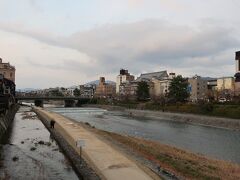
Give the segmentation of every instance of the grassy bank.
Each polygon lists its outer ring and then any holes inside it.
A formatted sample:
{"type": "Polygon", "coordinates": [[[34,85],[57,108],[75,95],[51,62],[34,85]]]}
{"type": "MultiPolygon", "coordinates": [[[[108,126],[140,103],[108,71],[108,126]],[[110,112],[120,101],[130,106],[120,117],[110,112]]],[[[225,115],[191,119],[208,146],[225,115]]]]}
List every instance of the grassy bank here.
{"type": "Polygon", "coordinates": [[[141,103],[133,101],[122,102],[116,101],[112,102],[108,102],[104,100],[94,100],[92,104],[118,106],[130,109],[131,109],[152,110],[157,111],[178,112],[176,113],[187,113],[203,115],[221,117],[231,118],[236,119],[240,119],[240,104],[229,104],[227,103],[223,104],[211,103],[191,104],[184,103],[168,104],[163,106],[157,103],[151,102],[147,102],[141,103]]]}
{"type": "Polygon", "coordinates": [[[191,153],[180,149],[165,145],[155,142],[133,137],[126,136],[99,130],[94,130],[97,134],[111,141],[116,141],[126,147],[129,151],[133,151],[139,155],[159,165],[168,171],[172,172],[176,175],[189,179],[234,179],[240,179],[240,166],[223,161],[209,159],[203,156],[191,153]]]}
{"type": "MultiPolygon", "coordinates": [[[[166,105],[164,108],[165,111],[173,112],[186,113],[196,114],[212,116],[223,117],[229,118],[240,119],[240,105],[236,105],[218,104],[182,104],[178,105],[166,105]]],[[[150,110],[163,110],[163,108],[158,105],[150,103],[148,103],[145,105],[145,109],[150,110]]]]}

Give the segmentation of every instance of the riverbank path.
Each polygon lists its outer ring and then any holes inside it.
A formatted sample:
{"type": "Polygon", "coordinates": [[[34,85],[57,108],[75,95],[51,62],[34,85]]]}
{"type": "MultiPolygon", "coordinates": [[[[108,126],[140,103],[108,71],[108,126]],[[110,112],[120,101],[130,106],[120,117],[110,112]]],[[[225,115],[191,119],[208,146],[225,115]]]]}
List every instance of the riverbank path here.
{"type": "Polygon", "coordinates": [[[47,111],[41,108],[34,108],[35,112],[42,117],[48,121],[53,120],[55,121],[55,130],[59,132],[78,153],[80,153],[78,147],[76,147],[76,142],[80,140],[84,140],[85,144],[82,150],[82,154],[84,158],[102,179],[113,180],[148,180],[157,179],[150,173],[148,173],[137,165],[137,163],[131,160],[120,152],[115,149],[94,135],[94,134],[77,123],[65,117],[55,113],[47,111]]]}

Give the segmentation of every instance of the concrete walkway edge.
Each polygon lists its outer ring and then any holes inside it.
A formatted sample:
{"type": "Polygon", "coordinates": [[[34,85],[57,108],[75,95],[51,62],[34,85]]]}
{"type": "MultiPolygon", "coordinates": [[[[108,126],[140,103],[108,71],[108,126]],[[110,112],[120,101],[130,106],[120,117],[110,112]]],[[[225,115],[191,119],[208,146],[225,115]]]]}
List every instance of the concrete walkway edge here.
{"type": "Polygon", "coordinates": [[[83,148],[83,156],[84,158],[96,172],[100,177],[101,179],[116,180],[149,180],[153,179],[152,177],[140,168],[138,166],[136,163],[128,158],[120,152],[115,149],[98,138],[93,133],[67,118],[55,113],[47,111],[41,108],[34,108],[34,111],[43,118],[48,121],[53,120],[56,122],[55,126],[55,130],[68,142],[77,153],[79,153],[79,149],[76,146],[76,142],[80,139],[84,140],[87,146],[83,148]]]}

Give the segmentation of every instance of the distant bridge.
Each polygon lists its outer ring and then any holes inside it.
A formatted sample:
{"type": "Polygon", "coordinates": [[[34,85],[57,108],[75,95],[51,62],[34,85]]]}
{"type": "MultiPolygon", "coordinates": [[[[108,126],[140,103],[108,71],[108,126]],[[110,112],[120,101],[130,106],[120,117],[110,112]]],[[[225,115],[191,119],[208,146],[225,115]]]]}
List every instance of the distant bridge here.
{"type": "Polygon", "coordinates": [[[25,101],[23,100],[28,101],[34,101],[34,102],[36,106],[40,106],[43,107],[44,101],[53,100],[63,101],[65,102],[65,106],[67,107],[71,107],[75,106],[75,101],[78,101],[78,104],[81,104],[81,102],[86,102],[90,100],[90,98],[76,97],[58,97],[48,96],[50,97],[42,96],[44,97],[36,96],[17,96],[16,99],[16,101],[25,101]]]}
{"type": "Polygon", "coordinates": [[[52,96],[46,97],[30,96],[17,96],[16,99],[19,100],[64,100],[62,101],[67,100],[90,100],[90,98],[76,97],[50,97],[52,96]]]}

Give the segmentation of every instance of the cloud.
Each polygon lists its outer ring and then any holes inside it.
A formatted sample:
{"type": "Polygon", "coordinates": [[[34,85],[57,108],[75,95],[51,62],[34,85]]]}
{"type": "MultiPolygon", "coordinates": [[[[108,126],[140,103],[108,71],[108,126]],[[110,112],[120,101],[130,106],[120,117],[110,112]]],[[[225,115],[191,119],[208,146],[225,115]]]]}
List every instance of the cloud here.
{"type": "Polygon", "coordinates": [[[28,0],[29,4],[32,8],[38,12],[42,13],[43,12],[44,12],[43,8],[38,4],[37,0],[28,0]]]}
{"type": "MultiPolygon", "coordinates": [[[[146,20],[141,22],[113,25],[108,25],[87,31],[74,34],[70,37],[64,39],[64,40],[60,43],[83,52],[96,59],[99,66],[107,66],[107,69],[117,69],[121,67],[127,67],[138,72],[142,71],[144,68],[149,67],[149,70],[156,65],[171,65],[174,67],[180,67],[185,60],[190,59],[194,62],[197,59],[208,58],[211,63],[213,57],[223,53],[239,46],[239,40],[232,36],[234,30],[217,26],[212,26],[209,24],[202,24],[197,27],[174,25],[162,20],[146,20]]],[[[216,60],[213,65],[222,65],[222,62],[220,63],[216,60]]],[[[204,67],[209,68],[209,64],[207,62],[204,67]]],[[[226,64],[232,63],[228,61],[224,63],[226,64]]],[[[188,66],[185,62],[184,66],[188,66]]]]}
{"type": "Polygon", "coordinates": [[[173,11],[179,11],[185,9],[185,5],[182,1],[180,4],[179,1],[173,0],[126,0],[128,3],[129,7],[133,8],[146,7],[150,6],[153,7],[159,7],[160,10],[160,8],[167,9],[173,11]]]}
{"type": "Polygon", "coordinates": [[[29,38],[29,37],[40,41],[47,42],[50,44],[54,44],[58,38],[55,34],[55,33],[50,32],[45,30],[46,29],[36,28],[38,27],[31,28],[24,23],[20,22],[5,22],[7,23],[1,22],[0,25],[0,30],[7,32],[9,32],[22,35],[25,36],[29,38]]]}
{"type": "MultiPolygon", "coordinates": [[[[203,76],[222,76],[225,74],[229,75],[234,74],[234,62],[233,58],[235,49],[240,46],[240,41],[234,36],[235,32],[234,29],[222,27],[210,21],[201,22],[198,26],[177,25],[158,19],[149,19],[133,23],[111,24],[105,25],[86,31],[81,31],[66,37],[62,37],[39,29],[29,29],[23,25],[19,24],[12,25],[8,24],[0,24],[0,29],[20,35],[23,37],[37,40],[42,46],[31,47],[32,51],[37,53],[31,53],[31,56],[24,60],[30,68],[40,68],[44,71],[51,71],[56,73],[59,77],[68,74],[63,83],[68,84],[71,78],[72,83],[77,75],[79,82],[86,82],[86,79],[98,78],[98,76],[107,76],[114,80],[120,68],[127,68],[131,72],[135,74],[146,72],[163,70],[176,71],[185,75],[190,75],[199,74],[203,76]],[[40,47],[41,50],[35,50],[40,47]],[[44,57],[46,60],[41,61],[44,57]],[[58,74],[60,72],[65,74],[58,74]]],[[[52,79],[56,80],[57,76],[52,79]]]]}
{"type": "Polygon", "coordinates": [[[31,37],[24,36],[20,34],[5,32],[0,30],[0,47],[1,57],[4,62],[9,62],[16,66],[16,83],[18,88],[31,87],[40,88],[44,88],[58,86],[70,86],[74,84],[79,84],[84,83],[89,80],[94,80],[98,77],[93,73],[96,69],[94,66],[94,60],[85,54],[73,49],[48,44],[42,41],[36,40],[31,37]]]}
{"type": "Polygon", "coordinates": [[[143,0],[127,0],[129,6],[133,8],[139,7],[143,5],[145,5],[143,4],[147,1],[143,0]]]}

